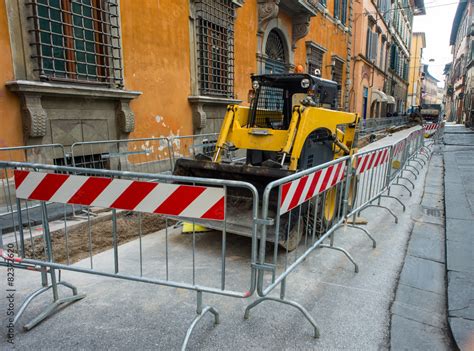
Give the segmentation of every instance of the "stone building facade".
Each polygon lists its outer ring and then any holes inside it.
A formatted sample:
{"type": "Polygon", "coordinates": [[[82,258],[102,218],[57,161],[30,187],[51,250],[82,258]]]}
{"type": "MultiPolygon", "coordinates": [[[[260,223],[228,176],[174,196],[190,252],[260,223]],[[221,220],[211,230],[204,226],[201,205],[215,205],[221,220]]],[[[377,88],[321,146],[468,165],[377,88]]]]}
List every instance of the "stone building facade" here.
{"type": "Polygon", "coordinates": [[[363,119],[404,113],[407,98],[408,80],[408,70],[410,58],[409,50],[412,32],[413,16],[425,14],[424,4],[422,0],[365,0],[354,3],[354,36],[355,40],[352,75],[353,84],[350,93],[350,108],[362,115],[363,119]]]}
{"type": "Polygon", "coordinates": [[[251,74],[289,72],[300,64],[309,72],[318,69],[323,78],[336,80],[341,86],[339,107],[348,110],[352,46],[352,0],[164,0],[158,1],[90,0],[5,0],[0,3],[0,92],[0,113],[6,127],[0,130],[0,146],[58,143],[68,146],[81,141],[186,135],[210,132],[218,132],[228,104],[246,103],[251,74]]]}
{"type": "Polygon", "coordinates": [[[439,104],[438,93],[438,85],[439,80],[438,80],[429,73],[428,69],[428,65],[423,65],[423,75],[421,97],[421,104],[439,104]]]}
{"type": "Polygon", "coordinates": [[[423,55],[423,50],[426,46],[426,42],[425,33],[421,32],[413,33],[412,36],[410,51],[409,80],[407,104],[406,109],[410,108],[410,106],[421,106],[421,99],[423,79],[423,69],[424,65],[421,63],[423,55]]]}
{"type": "Polygon", "coordinates": [[[474,127],[474,65],[473,61],[474,55],[474,18],[473,16],[474,6],[472,1],[459,1],[451,32],[450,41],[452,48],[453,59],[451,64],[447,66],[445,70],[446,78],[447,95],[446,100],[450,108],[446,110],[448,119],[474,127]]]}

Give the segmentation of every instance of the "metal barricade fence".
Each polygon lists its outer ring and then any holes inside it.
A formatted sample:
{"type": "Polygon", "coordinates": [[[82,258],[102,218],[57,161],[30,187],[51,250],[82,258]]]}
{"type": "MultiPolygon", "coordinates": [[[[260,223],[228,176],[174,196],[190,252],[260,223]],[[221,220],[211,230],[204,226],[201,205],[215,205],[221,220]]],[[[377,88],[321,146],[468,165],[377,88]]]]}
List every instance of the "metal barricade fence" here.
{"type": "Polygon", "coordinates": [[[384,189],[386,185],[386,180],[392,148],[391,146],[386,146],[358,153],[353,156],[353,164],[354,164],[352,177],[351,192],[353,199],[349,204],[350,211],[348,214],[349,216],[359,211],[364,205],[374,200],[384,189]]]}
{"type": "Polygon", "coordinates": [[[425,137],[429,137],[433,135],[436,131],[438,128],[439,124],[437,123],[425,123],[427,124],[423,124],[424,133],[425,137]]]}
{"type": "Polygon", "coordinates": [[[419,173],[418,169],[409,162],[414,161],[419,162],[418,157],[421,151],[424,147],[424,129],[420,128],[412,132],[403,139],[392,146],[392,154],[389,171],[387,178],[387,191],[390,196],[390,187],[394,185],[404,187],[411,197],[412,193],[412,190],[415,186],[412,180],[405,176],[405,172],[413,174],[415,179],[416,179],[419,173]],[[403,180],[411,185],[411,189],[399,181],[403,180]]]}
{"type": "Polygon", "coordinates": [[[71,152],[68,156],[68,163],[75,167],[124,171],[150,173],[171,173],[173,168],[172,155],[169,139],[164,137],[158,138],[144,138],[96,141],[80,142],[74,143],[71,147],[71,152]]]}
{"type": "MultiPolygon", "coordinates": [[[[16,323],[30,302],[37,296],[50,289],[53,293],[53,304],[26,326],[31,329],[63,304],[83,298],[74,286],[58,279],[57,270],[71,271],[197,291],[197,316],[187,331],[183,344],[185,348],[195,325],[206,312],[212,313],[218,322],[218,314],[214,307],[202,305],[202,292],[242,298],[249,297],[256,291],[259,298],[245,308],[245,318],[249,317],[250,310],[264,301],[271,300],[292,306],[299,310],[314,328],[314,336],[318,338],[319,332],[314,320],[303,306],[286,298],[287,277],[317,248],[329,248],[342,252],[351,261],[358,273],[358,265],[346,250],[333,244],[337,229],[347,226],[362,230],[372,241],[375,248],[376,242],[367,230],[349,219],[370,206],[380,206],[382,197],[390,197],[402,202],[390,194],[390,188],[403,177],[403,173],[425,148],[422,128],[412,133],[396,144],[340,158],[319,166],[296,173],[268,184],[263,194],[260,217],[258,192],[251,184],[235,181],[172,176],[168,175],[52,166],[24,163],[0,162],[0,167],[15,173],[16,196],[26,201],[41,201],[42,218],[40,237],[25,239],[25,227],[18,226],[20,238],[18,257],[12,258],[3,254],[4,262],[20,268],[40,270],[43,287],[28,297],[15,319],[16,323]],[[250,195],[253,209],[247,220],[251,223],[251,240],[246,257],[240,256],[238,269],[229,269],[230,265],[238,263],[226,260],[229,248],[227,242],[229,194],[234,195],[243,191],[250,195]],[[107,225],[98,228],[90,217],[77,227],[72,228],[65,217],[60,227],[51,228],[46,201],[110,209],[106,215],[107,225]],[[170,229],[171,222],[178,219],[202,225],[212,222],[219,231],[206,244],[217,250],[218,264],[210,268],[209,264],[199,265],[200,251],[209,256],[209,247],[204,248],[195,231],[189,236],[181,235],[182,240],[170,240],[175,234],[170,229]],[[123,233],[134,231],[138,240],[134,242],[139,257],[134,266],[130,266],[130,260],[122,262],[119,247],[123,233]],[[156,252],[149,257],[150,244],[143,235],[149,232],[147,221],[154,223],[153,217],[158,217],[164,232],[158,239],[162,251],[158,258],[156,252]],[[111,249],[108,260],[94,261],[95,246],[98,230],[101,238],[108,237],[111,249]],[[80,243],[78,251],[87,254],[88,259],[75,264],[73,254],[73,234],[80,243]],[[72,296],[60,299],[57,288],[59,284],[71,289],[72,296]],[[248,269],[248,277],[232,276],[233,272],[241,272],[242,262],[248,269]],[[173,258],[183,262],[187,256],[192,264],[185,266],[172,264],[173,258]],[[276,287],[280,287],[280,298],[268,296],[276,287]],[[127,230],[122,229],[125,223],[133,222],[127,230]],[[189,195],[192,203],[182,202],[189,195]],[[48,286],[47,274],[52,281],[48,286]],[[397,160],[399,167],[392,167],[397,160]],[[205,200],[202,194],[209,194],[205,200]]],[[[153,231],[160,229],[151,225],[153,231]]]]}
{"type": "Polygon", "coordinates": [[[372,242],[374,249],[377,243],[368,230],[356,224],[355,216],[363,210],[371,206],[382,207],[389,211],[398,223],[398,217],[390,208],[380,205],[381,198],[391,198],[400,203],[405,212],[405,206],[396,196],[391,196],[389,191],[393,183],[391,172],[393,162],[398,157],[401,161],[400,169],[405,169],[408,159],[420,150],[420,138],[424,136],[421,128],[397,144],[378,148],[335,160],[272,182],[266,187],[263,196],[260,242],[258,259],[257,294],[261,297],[248,306],[245,313],[245,318],[249,318],[250,310],[265,301],[273,301],[292,306],[299,310],[313,327],[315,337],[319,337],[319,331],[314,320],[306,309],[296,302],[286,298],[286,278],[317,248],[329,248],[342,252],[354,265],[356,273],[359,268],[352,256],[344,249],[334,245],[334,237],[337,230],[346,226],[361,230],[372,242]],[[279,285],[280,297],[268,296],[279,285]],[[329,238],[329,244],[322,243],[329,238]],[[416,144],[412,144],[412,139],[417,140],[416,144]]]}
{"type": "Polygon", "coordinates": [[[209,133],[205,134],[201,134],[181,136],[176,136],[169,138],[172,152],[172,156],[173,160],[180,158],[190,158],[195,159],[197,155],[201,155],[211,159],[213,155],[219,134],[217,133],[209,133]]]}
{"type": "Polygon", "coordinates": [[[344,202],[346,190],[346,180],[347,169],[350,164],[350,157],[344,157],[327,163],[274,181],[266,187],[263,196],[259,254],[257,267],[258,271],[257,292],[260,298],[247,307],[245,314],[245,319],[249,317],[250,310],[262,302],[268,300],[283,303],[297,308],[311,324],[314,329],[314,336],[319,338],[319,332],[315,322],[304,307],[293,301],[286,299],[285,294],[287,276],[311,254],[318,247],[331,248],[343,252],[354,263],[357,272],[357,266],[351,256],[343,249],[333,245],[332,237],[329,245],[322,244],[324,240],[332,235],[335,230],[342,225],[344,218],[344,202]],[[280,285],[280,298],[267,296],[280,285]],[[271,247],[267,254],[269,243],[271,247]]]}
{"type": "MultiPolygon", "coordinates": [[[[255,291],[257,239],[258,192],[251,184],[243,182],[130,172],[78,168],[14,162],[0,162],[0,168],[14,173],[16,196],[24,201],[40,201],[43,219],[40,228],[40,236],[25,238],[25,226],[18,226],[20,246],[14,258],[2,251],[3,265],[12,265],[19,268],[39,270],[42,274],[43,287],[29,296],[15,317],[15,325],[30,302],[37,296],[51,289],[53,293],[53,302],[41,314],[25,325],[25,329],[31,329],[63,305],[83,298],[74,286],[58,278],[57,270],[70,271],[197,291],[197,316],[187,331],[183,345],[184,349],[196,324],[206,312],[213,313],[217,324],[219,316],[216,308],[202,305],[202,293],[208,293],[246,299],[255,291]],[[236,191],[245,193],[251,199],[252,209],[247,219],[251,225],[246,255],[242,256],[242,244],[237,252],[227,246],[227,202],[228,194],[236,191]],[[50,222],[46,201],[50,202],[111,209],[112,213],[99,222],[88,219],[73,227],[66,219],[59,225],[50,222]],[[186,236],[171,230],[170,225],[178,219],[197,224],[201,221],[220,223],[221,232],[208,236],[208,240],[200,239],[196,231],[186,236]],[[135,245],[137,261],[132,263],[130,259],[121,260],[119,245],[132,238],[139,240],[135,245]],[[94,260],[94,255],[105,240],[108,244],[104,247],[110,249],[108,259],[94,260]],[[59,297],[58,284],[72,289],[72,296],[59,297]],[[161,229],[161,235],[154,235],[155,243],[143,235],[161,229]],[[247,277],[242,277],[242,264],[248,268],[247,277]],[[84,252],[87,259],[74,264],[75,259],[84,258],[84,252]],[[51,284],[47,284],[46,273],[51,278],[51,284]],[[190,264],[181,264],[188,259],[190,264]],[[233,259],[226,260],[231,254],[233,259]]],[[[20,223],[22,213],[18,213],[20,223]]]]}
{"type": "Polygon", "coordinates": [[[433,140],[433,145],[435,144],[439,144],[442,140],[444,132],[444,130],[445,122],[443,121],[438,123],[434,131],[431,135],[431,139],[433,140]]]}
{"type": "Polygon", "coordinates": [[[390,117],[370,118],[360,121],[360,128],[361,132],[365,134],[379,131],[391,126],[397,126],[409,123],[408,122],[408,117],[404,116],[399,116],[395,117],[390,117]]]}

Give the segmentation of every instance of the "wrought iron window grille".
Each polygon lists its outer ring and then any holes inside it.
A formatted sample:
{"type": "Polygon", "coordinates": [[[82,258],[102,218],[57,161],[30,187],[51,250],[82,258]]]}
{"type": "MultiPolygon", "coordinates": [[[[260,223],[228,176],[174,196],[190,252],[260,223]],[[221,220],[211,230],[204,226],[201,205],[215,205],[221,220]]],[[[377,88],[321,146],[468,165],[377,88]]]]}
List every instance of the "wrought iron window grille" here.
{"type": "Polygon", "coordinates": [[[33,70],[38,73],[40,80],[50,80],[103,85],[119,88],[123,87],[123,74],[120,41],[119,14],[117,0],[30,0],[26,4],[31,10],[31,15],[27,18],[32,24],[30,43],[34,50],[32,57],[38,64],[33,70]]]}
{"type": "Polygon", "coordinates": [[[198,83],[200,95],[230,98],[234,98],[234,35],[235,3],[231,0],[195,0],[196,16],[197,59],[198,71],[198,83]]]}
{"type": "Polygon", "coordinates": [[[325,51],[321,48],[316,46],[316,45],[310,43],[307,45],[307,49],[308,73],[314,75],[316,70],[317,68],[321,74],[323,70],[323,59],[325,51]]]}

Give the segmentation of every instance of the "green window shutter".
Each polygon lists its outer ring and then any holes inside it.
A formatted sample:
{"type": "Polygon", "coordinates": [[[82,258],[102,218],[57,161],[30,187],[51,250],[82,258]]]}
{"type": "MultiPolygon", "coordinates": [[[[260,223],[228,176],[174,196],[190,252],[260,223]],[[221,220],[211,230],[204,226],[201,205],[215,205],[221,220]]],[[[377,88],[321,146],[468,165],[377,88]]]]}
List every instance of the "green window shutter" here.
{"type": "Polygon", "coordinates": [[[341,21],[343,25],[346,25],[347,17],[347,0],[341,0],[342,2],[342,10],[341,21]]]}
{"type": "Polygon", "coordinates": [[[340,0],[335,0],[334,3],[334,17],[339,19],[340,17],[340,11],[339,6],[340,8],[340,0]]]}

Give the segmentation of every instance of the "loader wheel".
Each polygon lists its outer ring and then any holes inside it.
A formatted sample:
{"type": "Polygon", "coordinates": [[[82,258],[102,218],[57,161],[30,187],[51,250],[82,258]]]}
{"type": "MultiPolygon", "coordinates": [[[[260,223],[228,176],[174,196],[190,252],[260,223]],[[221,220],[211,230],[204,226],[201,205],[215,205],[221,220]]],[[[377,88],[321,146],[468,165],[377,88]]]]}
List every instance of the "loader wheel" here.
{"type": "Polygon", "coordinates": [[[287,214],[285,220],[282,220],[280,226],[280,238],[284,238],[279,240],[279,245],[290,252],[297,248],[303,236],[303,233],[306,227],[305,220],[307,214],[308,208],[308,204],[302,204],[301,213],[298,208],[294,209],[291,213],[291,221],[290,218],[290,214],[287,214]],[[291,227],[288,233],[288,228],[289,224],[291,227]]]}
{"type": "Polygon", "coordinates": [[[293,229],[290,232],[287,239],[285,240],[281,240],[279,241],[279,245],[290,252],[296,249],[300,242],[302,237],[302,231],[301,227],[299,231],[298,232],[298,227],[296,224],[293,229]]]}
{"type": "Polygon", "coordinates": [[[348,210],[347,208],[348,213],[353,210],[356,201],[357,195],[358,180],[357,177],[354,176],[351,178],[349,192],[348,197],[348,201],[347,206],[348,204],[348,210]]]}
{"type": "Polygon", "coordinates": [[[324,203],[324,219],[326,223],[331,223],[335,216],[337,212],[337,205],[338,201],[337,196],[338,192],[336,188],[333,188],[327,191],[324,203]]]}

